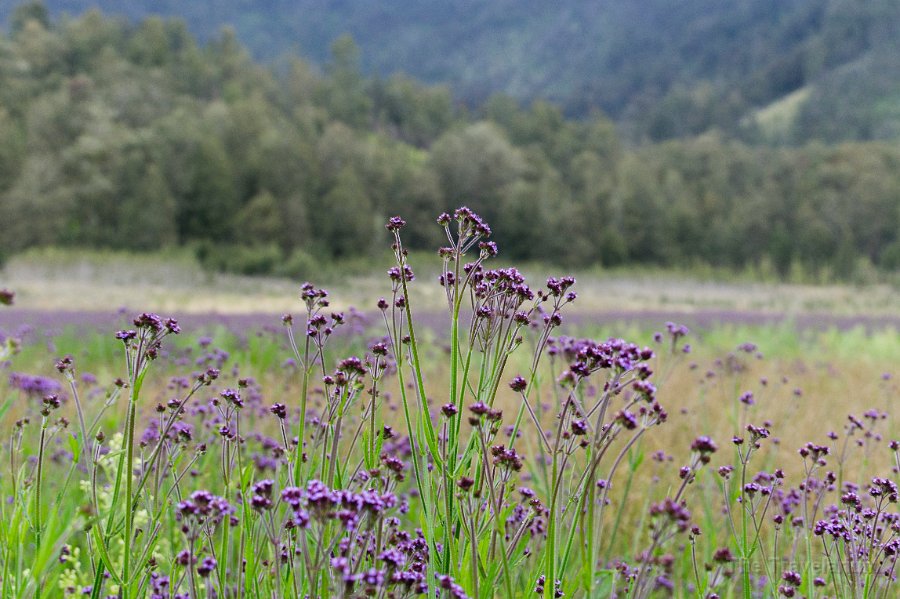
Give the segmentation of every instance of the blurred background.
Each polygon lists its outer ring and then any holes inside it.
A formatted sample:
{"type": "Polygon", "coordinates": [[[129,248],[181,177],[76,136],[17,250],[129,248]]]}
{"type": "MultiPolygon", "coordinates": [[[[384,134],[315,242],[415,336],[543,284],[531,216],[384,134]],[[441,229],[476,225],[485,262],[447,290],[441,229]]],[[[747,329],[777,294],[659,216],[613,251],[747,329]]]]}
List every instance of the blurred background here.
{"type": "MultiPolygon", "coordinates": [[[[0,255],[3,285],[18,290],[17,304],[37,308],[141,307],[233,311],[278,311],[294,303],[296,283],[307,278],[336,286],[360,304],[378,295],[389,260],[385,219],[399,213],[411,223],[405,236],[428,277],[438,271],[434,251],[443,240],[435,215],[466,203],[492,224],[502,260],[535,273],[573,271],[593,292],[587,306],[596,310],[699,309],[900,314],[900,60],[900,4],[892,0],[440,0],[191,0],[53,0],[0,2],[0,255]]],[[[422,290],[439,307],[441,295],[422,290]]]]}

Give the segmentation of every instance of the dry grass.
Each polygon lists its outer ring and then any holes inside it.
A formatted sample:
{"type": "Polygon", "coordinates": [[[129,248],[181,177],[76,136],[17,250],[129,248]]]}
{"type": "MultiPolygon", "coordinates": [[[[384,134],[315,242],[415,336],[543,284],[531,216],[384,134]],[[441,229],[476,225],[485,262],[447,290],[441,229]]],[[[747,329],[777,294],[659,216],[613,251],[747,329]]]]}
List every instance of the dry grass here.
{"type": "MultiPolygon", "coordinates": [[[[118,254],[51,251],[12,258],[0,275],[0,283],[17,291],[19,307],[43,310],[114,310],[124,306],[170,313],[279,313],[296,310],[299,281],[282,278],[247,277],[209,274],[184,254],[168,258],[118,254]]],[[[900,317],[900,296],[891,285],[848,286],[709,281],[662,272],[646,273],[623,273],[592,272],[577,273],[579,298],[573,310],[582,313],[655,311],[686,314],[708,311],[727,311],[785,315],[821,313],[849,316],[863,315],[900,317]]],[[[336,308],[370,307],[387,291],[386,264],[373,268],[370,274],[336,277],[323,282],[330,289],[336,308]]],[[[437,263],[429,257],[421,257],[418,281],[412,286],[415,304],[419,310],[435,311],[446,306],[441,288],[436,283],[437,263]]],[[[524,269],[533,281],[560,274],[560,269],[535,267],[524,269]]]]}

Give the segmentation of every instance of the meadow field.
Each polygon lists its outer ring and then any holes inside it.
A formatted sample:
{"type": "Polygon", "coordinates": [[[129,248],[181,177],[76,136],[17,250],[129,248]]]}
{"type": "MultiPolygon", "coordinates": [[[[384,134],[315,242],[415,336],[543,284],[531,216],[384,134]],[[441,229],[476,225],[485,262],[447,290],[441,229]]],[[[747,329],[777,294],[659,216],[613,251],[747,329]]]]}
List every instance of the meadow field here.
{"type": "Polygon", "coordinates": [[[16,293],[0,311],[2,338],[0,485],[0,596],[5,597],[474,597],[894,597],[900,520],[896,507],[900,430],[892,406],[900,394],[900,298],[890,286],[794,285],[648,271],[549,273],[544,267],[508,268],[479,216],[463,209],[440,219],[449,239],[441,259],[403,251],[401,219],[388,221],[394,250],[343,277],[339,269],[310,282],[209,275],[189,262],[141,261],[126,255],[29,255],[7,262],[0,284],[16,293]]]}
{"type": "Polygon", "coordinates": [[[899,596],[896,563],[900,550],[900,421],[894,411],[900,382],[900,1],[778,0],[506,1],[15,0],[0,3],[0,448],[0,599],[577,598],[886,598],[899,596]]]}

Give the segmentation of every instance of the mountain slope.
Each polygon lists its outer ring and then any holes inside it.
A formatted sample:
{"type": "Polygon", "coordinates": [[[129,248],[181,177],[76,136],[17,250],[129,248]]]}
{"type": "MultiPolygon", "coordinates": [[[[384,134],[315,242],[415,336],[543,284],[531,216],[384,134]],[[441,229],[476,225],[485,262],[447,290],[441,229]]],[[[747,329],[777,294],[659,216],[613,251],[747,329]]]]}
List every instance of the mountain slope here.
{"type": "MultiPolygon", "coordinates": [[[[813,138],[849,107],[860,114],[840,131],[823,134],[830,139],[878,138],[894,126],[866,121],[892,120],[896,111],[883,109],[883,96],[892,97],[893,89],[885,89],[883,73],[893,73],[898,54],[892,40],[900,38],[900,3],[890,0],[629,0],[389,0],[45,0],[53,15],[78,14],[91,7],[133,19],[156,13],[183,18],[201,39],[210,39],[224,26],[233,26],[242,42],[259,58],[273,60],[287,53],[300,53],[321,64],[327,61],[332,42],[346,32],[360,45],[363,67],[370,73],[386,75],[400,70],[429,83],[447,83],[464,102],[479,103],[498,91],[522,100],[545,98],[561,104],[568,114],[582,115],[598,108],[626,126],[632,138],[656,140],[695,134],[714,128],[751,137],[759,132],[745,130],[749,114],[805,86],[812,86],[811,99],[821,99],[823,106],[801,107],[786,136],[795,142],[813,138]],[[847,75],[847,67],[860,62],[868,66],[847,75]],[[859,95],[860,86],[878,97],[859,95]]],[[[0,17],[8,17],[12,9],[0,7],[0,17]]]]}

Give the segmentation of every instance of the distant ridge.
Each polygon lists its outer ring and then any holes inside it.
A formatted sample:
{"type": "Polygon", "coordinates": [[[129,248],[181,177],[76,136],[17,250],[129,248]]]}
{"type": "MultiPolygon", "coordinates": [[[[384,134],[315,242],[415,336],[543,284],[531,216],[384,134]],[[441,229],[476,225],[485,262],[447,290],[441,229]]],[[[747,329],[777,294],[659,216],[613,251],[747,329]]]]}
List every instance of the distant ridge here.
{"type": "MultiPolygon", "coordinates": [[[[133,20],[155,13],[182,18],[200,39],[210,39],[224,26],[231,26],[258,59],[275,60],[287,53],[300,53],[320,65],[327,60],[331,43],[341,34],[350,33],[361,49],[363,67],[367,72],[386,75],[400,70],[429,83],[447,83],[461,101],[476,105],[498,91],[524,101],[543,97],[561,105],[567,114],[580,117],[598,109],[614,118],[634,141],[691,136],[713,128],[755,142],[798,143],[813,139],[830,141],[895,138],[900,132],[900,57],[895,40],[900,39],[900,1],[880,0],[604,0],[255,0],[44,0],[54,17],[78,14],[92,7],[133,20]],[[753,114],[802,88],[809,89],[804,102],[773,132],[771,126],[757,126],[753,114]]],[[[9,18],[15,2],[0,4],[0,18],[9,18]]]]}

